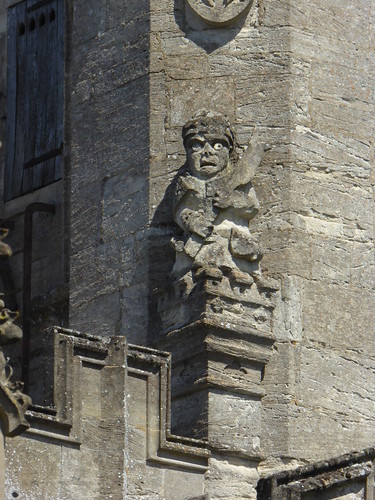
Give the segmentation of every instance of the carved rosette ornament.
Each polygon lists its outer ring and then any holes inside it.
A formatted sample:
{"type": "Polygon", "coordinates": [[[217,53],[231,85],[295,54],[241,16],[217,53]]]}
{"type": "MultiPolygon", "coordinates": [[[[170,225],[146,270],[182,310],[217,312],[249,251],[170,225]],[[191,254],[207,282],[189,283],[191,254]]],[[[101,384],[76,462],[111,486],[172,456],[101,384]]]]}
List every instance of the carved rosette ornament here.
{"type": "Polygon", "coordinates": [[[245,12],[252,4],[253,0],[187,0],[187,2],[194,12],[200,17],[209,23],[217,25],[225,24],[235,20],[245,12]]]}
{"type": "MultiPolygon", "coordinates": [[[[29,425],[25,417],[26,410],[30,406],[31,402],[30,397],[22,392],[23,386],[22,382],[12,381],[13,370],[7,362],[2,351],[2,346],[22,339],[22,331],[14,322],[19,314],[11,311],[5,307],[4,301],[0,299],[0,420],[3,434],[10,437],[18,435],[27,429],[29,425]]],[[[0,229],[0,258],[8,257],[12,255],[11,248],[1,240],[7,235],[7,230],[0,229]]]]}

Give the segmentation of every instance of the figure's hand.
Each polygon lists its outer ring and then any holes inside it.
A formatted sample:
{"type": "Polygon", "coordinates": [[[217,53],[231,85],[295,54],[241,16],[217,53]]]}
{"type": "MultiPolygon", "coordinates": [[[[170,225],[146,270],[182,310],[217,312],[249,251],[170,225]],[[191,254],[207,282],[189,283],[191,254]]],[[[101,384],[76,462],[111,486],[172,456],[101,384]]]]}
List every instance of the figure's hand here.
{"type": "Polygon", "coordinates": [[[252,237],[250,233],[242,228],[233,227],[231,232],[230,241],[230,251],[235,257],[239,257],[247,260],[251,262],[260,261],[263,255],[262,249],[258,241],[252,237]]]}
{"type": "Polygon", "coordinates": [[[216,194],[213,199],[213,205],[214,207],[224,209],[229,207],[232,206],[232,203],[230,195],[229,196],[225,196],[218,194],[216,194]]]}
{"type": "Polygon", "coordinates": [[[194,233],[204,238],[208,236],[212,233],[213,227],[212,223],[199,211],[196,211],[186,208],[180,214],[181,221],[185,230],[189,232],[194,233]]]}
{"type": "Polygon", "coordinates": [[[248,207],[252,205],[254,200],[246,193],[239,191],[235,190],[229,194],[223,195],[225,194],[218,194],[214,197],[213,202],[214,206],[219,208],[223,208],[223,209],[232,207],[235,208],[241,208],[248,207]]]}

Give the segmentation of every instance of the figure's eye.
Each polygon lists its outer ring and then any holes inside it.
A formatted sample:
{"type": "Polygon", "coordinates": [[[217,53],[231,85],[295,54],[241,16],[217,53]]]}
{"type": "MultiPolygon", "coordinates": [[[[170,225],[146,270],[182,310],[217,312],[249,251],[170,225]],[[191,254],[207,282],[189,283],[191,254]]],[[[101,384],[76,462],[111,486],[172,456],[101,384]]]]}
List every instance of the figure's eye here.
{"type": "Polygon", "coordinates": [[[190,149],[191,147],[192,151],[198,151],[202,149],[204,145],[202,142],[198,141],[192,141],[190,144],[190,149]]]}
{"type": "Polygon", "coordinates": [[[215,147],[213,148],[217,151],[219,151],[224,147],[222,143],[220,142],[215,142],[213,147],[215,147]]]}

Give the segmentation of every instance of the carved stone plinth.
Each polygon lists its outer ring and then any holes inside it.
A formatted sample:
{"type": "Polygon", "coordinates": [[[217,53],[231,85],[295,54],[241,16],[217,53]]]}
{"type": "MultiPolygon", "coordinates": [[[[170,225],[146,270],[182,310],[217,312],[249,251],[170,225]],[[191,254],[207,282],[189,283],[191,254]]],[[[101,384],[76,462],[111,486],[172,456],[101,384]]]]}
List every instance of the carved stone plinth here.
{"type": "Polygon", "coordinates": [[[173,284],[159,302],[160,312],[163,322],[164,332],[159,342],[159,347],[172,353],[172,431],[179,434],[207,439],[211,449],[240,455],[258,457],[260,453],[260,406],[264,391],[262,384],[264,369],[271,355],[274,339],[271,333],[271,323],[276,287],[270,283],[243,283],[232,281],[225,277],[215,277],[206,275],[189,284],[182,280],[173,284]]]}
{"type": "Polygon", "coordinates": [[[232,279],[216,273],[214,269],[210,276],[206,272],[194,277],[191,273],[181,279],[170,284],[159,299],[158,308],[162,321],[164,334],[168,332],[200,320],[209,320],[219,327],[238,332],[259,331],[267,337],[271,329],[272,312],[275,306],[274,301],[274,294],[278,287],[274,280],[265,281],[261,276],[255,281],[249,276],[247,282],[232,279]]]}

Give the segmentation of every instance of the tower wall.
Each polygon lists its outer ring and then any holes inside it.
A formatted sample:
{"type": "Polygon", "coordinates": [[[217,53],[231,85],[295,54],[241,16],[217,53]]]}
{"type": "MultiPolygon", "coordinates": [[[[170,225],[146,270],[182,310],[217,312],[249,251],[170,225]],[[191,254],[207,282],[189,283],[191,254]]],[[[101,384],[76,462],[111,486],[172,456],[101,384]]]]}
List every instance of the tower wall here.
{"type": "MultiPolygon", "coordinates": [[[[9,238],[14,251],[7,293],[22,309],[24,222],[25,207],[36,201],[55,204],[56,215],[37,214],[35,219],[32,264],[35,349],[33,359],[36,377],[32,390],[39,403],[51,386],[50,374],[40,372],[45,353],[40,350],[38,332],[54,323],[101,336],[125,335],[130,343],[157,346],[162,328],[156,304],[173,266],[174,254],[168,243],[175,232],[170,188],[186,158],[180,128],[200,109],[227,114],[235,130],[238,154],[245,151],[256,128],[266,149],[253,182],[261,207],[249,230],[260,240],[264,250],[263,274],[280,282],[269,334],[276,340],[259,382],[264,395],[257,407],[255,436],[252,427],[244,447],[257,440],[260,456],[220,453],[210,457],[208,495],[255,496],[255,485],[261,472],[329,457],[372,445],[373,412],[374,264],[374,14],[371,1],[255,0],[241,16],[222,27],[205,22],[190,6],[194,0],[102,1],[71,0],[66,2],[65,67],[64,177],[61,181],[0,206],[1,218],[13,230],[9,238]]],[[[4,166],[6,107],[6,8],[15,2],[0,2],[0,114],[0,162],[4,166]]],[[[220,429],[222,408],[246,419],[246,397],[236,399],[212,396],[215,426],[220,429]]],[[[222,426],[222,443],[231,442],[231,419],[222,426]]],[[[180,413],[186,418],[195,411],[193,403],[180,413]]],[[[240,370],[232,376],[244,383],[240,370]]]]}

